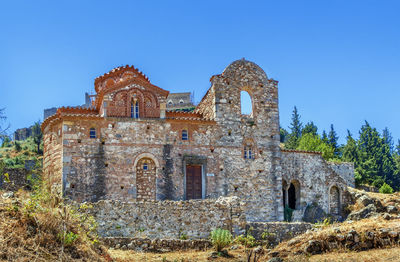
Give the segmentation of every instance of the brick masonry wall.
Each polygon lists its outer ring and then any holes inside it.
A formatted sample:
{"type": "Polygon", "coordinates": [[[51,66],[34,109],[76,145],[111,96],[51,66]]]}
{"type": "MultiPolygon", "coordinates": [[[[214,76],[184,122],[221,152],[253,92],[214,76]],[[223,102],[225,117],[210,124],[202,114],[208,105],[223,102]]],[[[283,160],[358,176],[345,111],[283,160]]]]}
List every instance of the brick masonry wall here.
{"type": "Polygon", "coordinates": [[[63,166],[62,160],[63,150],[62,139],[63,135],[61,126],[62,127],[61,123],[57,123],[51,126],[47,126],[44,132],[43,139],[44,143],[43,164],[43,172],[44,176],[49,182],[52,185],[54,190],[61,193],[63,182],[63,166]]]}
{"type": "Polygon", "coordinates": [[[245,217],[243,216],[240,204],[237,198],[221,198],[214,200],[167,201],[141,201],[125,202],[108,200],[104,200],[93,203],[93,208],[87,210],[93,215],[98,223],[98,232],[101,237],[119,237],[142,238],[157,239],[155,238],[178,239],[184,235],[191,239],[204,239],[208,238],[211,231],[216,228],[221,228],[228,229],[236,234],[243,233],[245,226],[245,217]]]}

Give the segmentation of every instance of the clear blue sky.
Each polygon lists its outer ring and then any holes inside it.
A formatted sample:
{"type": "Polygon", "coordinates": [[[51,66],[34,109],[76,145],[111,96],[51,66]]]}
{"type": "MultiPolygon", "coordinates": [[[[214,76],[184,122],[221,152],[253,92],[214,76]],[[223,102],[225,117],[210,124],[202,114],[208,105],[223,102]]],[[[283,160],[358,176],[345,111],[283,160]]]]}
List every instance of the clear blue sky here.
{"type": "Polygon", "coordinates": [[[228,64],[243,57],[255,62],[265,70],[268,76],[279,81],[280,122],[285,129],[289,125],[292,109],[296,105],[304,122],[313,120],[322,132],[333,123],[343,143],[347,128],[355,135],[365,120],[381,131],[387,125],[397,141],[400,136],[399,105],[400,89],[400,1],[231,1],[2,1],[0,11],[0,107],[6,107],[6,114],[11,125],[11,131],[31,124],[42,117],[44,108],[65,105],[78,105],[84,103],[84,92],[93,91],[94,78],[117,66],[129,64],[135,66],[144,72],[154,84],[172,92],[195,91],[195,101],[200,100],[210,86],[209,80],[212,75],[221,73],[228,64]]]}

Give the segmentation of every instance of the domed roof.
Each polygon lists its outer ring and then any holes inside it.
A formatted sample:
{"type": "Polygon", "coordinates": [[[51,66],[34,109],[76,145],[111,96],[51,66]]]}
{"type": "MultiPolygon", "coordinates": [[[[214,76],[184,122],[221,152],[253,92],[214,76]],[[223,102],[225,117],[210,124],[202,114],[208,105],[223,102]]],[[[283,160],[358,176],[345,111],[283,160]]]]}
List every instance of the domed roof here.
{"type": "Polygon", "coordinates": [[[233,62],[228,66],[223,71],[222,75],[227,76],[234,76],[240,74],[246,73],[250,73],[256,75],[260,78],[265,79],[269,79],[264,71],[264,70],[255,63],[247,60],[244,59],[246,58],[242,58],[233,62]]]}

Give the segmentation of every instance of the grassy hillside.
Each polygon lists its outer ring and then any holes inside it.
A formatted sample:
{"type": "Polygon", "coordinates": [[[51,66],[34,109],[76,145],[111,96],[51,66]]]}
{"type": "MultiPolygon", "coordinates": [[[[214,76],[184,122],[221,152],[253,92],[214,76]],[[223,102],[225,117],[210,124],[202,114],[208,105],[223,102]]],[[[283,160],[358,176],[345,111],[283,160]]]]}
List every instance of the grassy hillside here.
{"type": "Polygon", "coordinates": [[[34,142],[32,136],[26,140],[22,141],[14,141],[4,142],[0,148],[0,161],[4,162],[7,168],[23,168],[26,160],[34,160],[38,163],[42,162],[43,143],[42,145],[41,143],[39,153],[37,149],[37,145],[34,142]]]}

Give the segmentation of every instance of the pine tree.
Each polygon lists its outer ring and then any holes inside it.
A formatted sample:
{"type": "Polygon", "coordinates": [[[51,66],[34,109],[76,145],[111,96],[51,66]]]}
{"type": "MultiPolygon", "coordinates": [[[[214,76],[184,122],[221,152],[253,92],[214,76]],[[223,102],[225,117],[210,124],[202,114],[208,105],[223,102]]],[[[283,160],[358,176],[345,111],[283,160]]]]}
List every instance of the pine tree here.
{"type": "Polygon", "coordinates": [[[348,129],[347,132],[348,134],[346,138],[347,140],[346,144],[343,149],[343,157],[342,155],[343,160],[349,162],[353,162],[355,166],[356,167],[357,167],[359,163],[358,164],[359,158],[359,154],[357,146],[356,141],[352,136],[351,132],[348,129]]]}
{"type": "Polygon", "coordinates": [[[300,120],[300,116],[298,113],[296,106],[295,105],[292,115],[292,121],[290,125],[290,128],[291,132],[288,136],[288,139],[286,145],[285,143],[285,148],[290,149],[296,149],[298,145],[300,137],[301,137],[302,125],[301,121],[300,120]]]}
{"type": "Polygon", "coordinates": [[[328,135],[328,144],[331,145],[334,149],[335,155],[338,156],[339,154],[338,137],[336,131],[335,132],[333,124],[331,124],[330,129],[330,131],[328,135]]]}
{"type": "Polygon", "coordinates": [[[316,125],[311,121],[306,124],[302,130],[302,135],[307,134],[311,134],[317,136],[318,134],[318,129],[316,125]]]}
{"type": "Polygon", "coordinates": [[[394,151],[394,145],[393,138],[388,128],[386,126],[385,129],[383,131],[382,135],[384,143],[388,145],[390,150],[391,155],[394,151]]]}
{"type": "Polygon", "coordinates": [[[280,141],[281,143],[285,143],[288,137],[288,133],[289,134],[287,130],[283,128],[280,127],[280,141]]]}
{"type": "Polygon", "coordinates": [[[324,130],[322,134],[322,137],[321,138],[324,143],[328,143],[328,137],[326,131],[324,130]]]}

